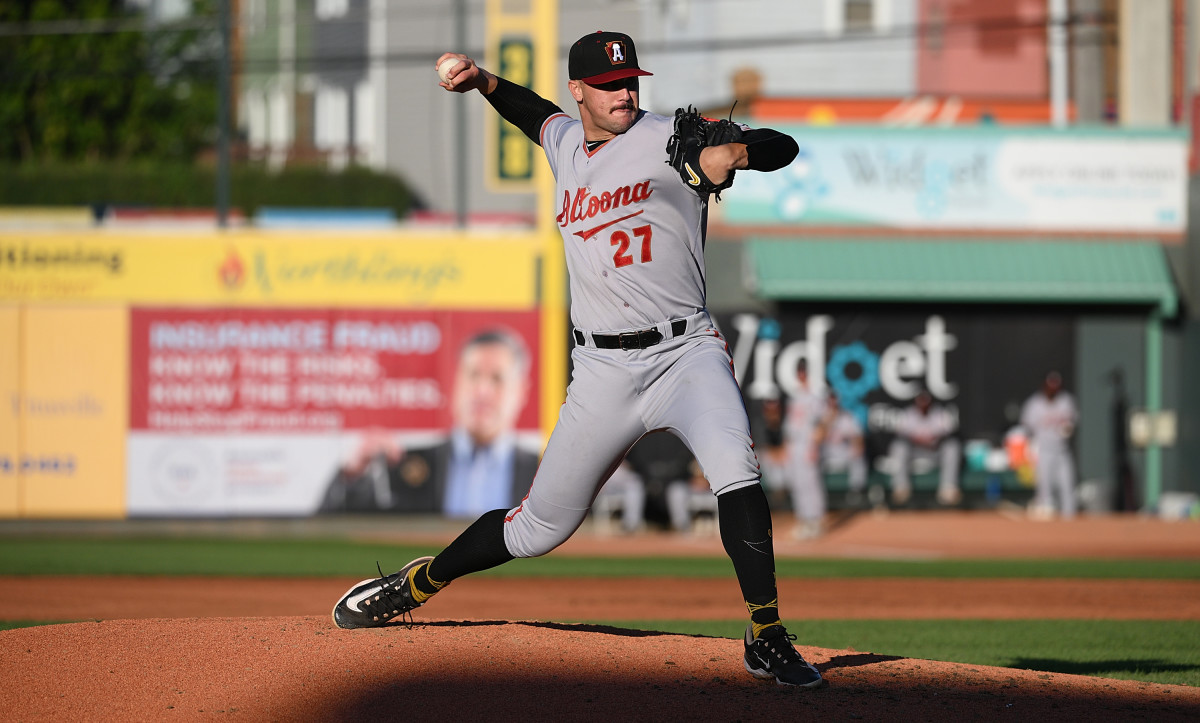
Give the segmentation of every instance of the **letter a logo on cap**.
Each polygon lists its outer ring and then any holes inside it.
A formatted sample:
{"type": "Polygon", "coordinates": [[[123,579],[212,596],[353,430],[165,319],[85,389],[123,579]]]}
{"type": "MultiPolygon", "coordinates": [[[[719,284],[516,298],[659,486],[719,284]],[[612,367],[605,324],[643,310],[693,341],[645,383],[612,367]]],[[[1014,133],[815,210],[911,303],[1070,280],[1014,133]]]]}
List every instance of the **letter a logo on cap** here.
{"type": "Polygon", "coordinates": [[[593,85],[603,84],[622,79],[641,76],[648,76],[652,74],[639,68],[636,49],[634,41],[624,33],[600,31],[581,37],[571,48],[568,60],[568,71],[570,79],[583,81],[593,85]]]}
{"type": "Polygon", "coordinates": [[[626,56],[623,42],[619,41],[613,41],[606,44],[606,51],[612,64],[617,65],[622,64],[626,62],[626,56]]]}

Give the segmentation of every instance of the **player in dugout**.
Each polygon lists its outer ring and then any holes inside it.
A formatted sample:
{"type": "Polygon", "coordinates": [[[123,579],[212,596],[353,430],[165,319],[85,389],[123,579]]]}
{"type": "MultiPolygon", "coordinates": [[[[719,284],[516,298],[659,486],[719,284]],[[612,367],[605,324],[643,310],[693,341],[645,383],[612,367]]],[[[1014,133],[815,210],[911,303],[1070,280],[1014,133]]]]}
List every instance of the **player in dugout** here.
{"type": "Polygon", "coordinates": [[[744,667],[754,677],[811,689],[826,684],[819,671],[798,653],[779,615],[770,511],[729,349],[706,309],[704,249],[709,199],[732,185],[735,170],[775,171],[788,165],[799,152],[795,140],[776,131],[705,119],[689,108],[670,117],[647,112],[639,106],[639,76],[651,75],[639,67],[633,39],[620,32],[596,32],[580,38],[570,49],[568,87],[580,118],[576,120],[539,95],[486,71],[465,55],[446,53],[434,64],[446,74],[441,87],[452,92],[479,91],[498,113],[542,147],[556,181],[557,215],[570,280],[573,372],[565,400],[529,492],[517,507],[486,512],[436,556],[415,559],[393,574],[364,581],[347,591],[332,610],[335,623],[344,628],[377,627],[406,616],[458,577],[524,557],[545,555],[568,539],[582,524],[595,495],[635,442],[650,431],[665,429],[678,436],[695,456],[716,495],[723,546],[732,561],[750,619],[744,637],[744,667]]]}

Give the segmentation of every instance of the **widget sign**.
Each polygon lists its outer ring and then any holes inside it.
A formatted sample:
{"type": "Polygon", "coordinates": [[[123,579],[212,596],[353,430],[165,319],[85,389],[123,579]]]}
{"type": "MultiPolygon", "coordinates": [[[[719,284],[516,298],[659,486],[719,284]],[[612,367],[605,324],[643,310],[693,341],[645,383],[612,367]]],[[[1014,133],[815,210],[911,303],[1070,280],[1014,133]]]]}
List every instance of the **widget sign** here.
{"type": "Polygon", "coordinates": [[[835,308],[823,310],[787,305],[776,318],[747,313],[717,316],[733,354],[735,373],[748,401],[755,402],[773,396],[786,397],[797,389],[796,370],[802,359],[806,363],[811,386],[835,390],[843,407],[859,417],[872,448],[885,447],[899,414],[923,388],[959,417],[961,436],[999,442],[1014,423],[1021,403],[1038,389],[1047,371],[1060,370],[1069,385],[1074,363],[1074,318],[1068,314],[1026,313],[1012,310],[944,313],[939,309],[895,310],[885,307],[847,311],[835,308]]]}

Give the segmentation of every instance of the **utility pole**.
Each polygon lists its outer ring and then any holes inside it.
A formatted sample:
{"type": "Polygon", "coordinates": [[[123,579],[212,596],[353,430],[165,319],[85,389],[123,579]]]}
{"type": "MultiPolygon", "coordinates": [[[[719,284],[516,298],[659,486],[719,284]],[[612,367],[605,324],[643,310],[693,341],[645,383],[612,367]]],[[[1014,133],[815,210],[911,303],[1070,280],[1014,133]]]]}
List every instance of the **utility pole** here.
{"type": "Polygon", "coordinates": [[[1106,77],[1104,58],[1104,30],[1101,24],[1102,0],[1073,0],[1074,16],[1078,19],[1072,26],[1072,68],[1073,94],[1077,123],[1094,124],[1102,123],[1105,119],[1105,106],[1107,98],[1106,77]]]}
{"type": "Polygon", "coordinates": [[[1119,0],[1119,62],[1120,124],[1127,127],[1166,127],[1170,125],[1171,77],[1171,3],[1119,0]]]}
{"type": "Polygon", "coordinates": [[[227,228],[230,200],[230,103],[232,66],[231,59],[232,50],[231,35],[231,5],[234,0],[220,0],[220,47],[218,101],[218,134],[216,188],[216,201],[217,223],[220,228],[227,228]]]}
{"type": "Polygon", "coordinates": [[[1067,36],[1067,0],[1049,0],[1048,31],[1051,116],[1052,125],[1057,128],[1063,128],[1067,125],[1068,73],[1067,36]]]}
{"type": "MultiPolygon", "coordinates": [[[[460,102],[453,103],[454,133],[454,187],[457,191],[452,194],[455,200],[456,226],[461,229],[467,227],[467,208],[471,183],[467,173],[467,162],[466,103],[460,102]]],[[[465,0],[455,0],[455,52],[465,52],[466,42],[466,15],[465,0]]]]}

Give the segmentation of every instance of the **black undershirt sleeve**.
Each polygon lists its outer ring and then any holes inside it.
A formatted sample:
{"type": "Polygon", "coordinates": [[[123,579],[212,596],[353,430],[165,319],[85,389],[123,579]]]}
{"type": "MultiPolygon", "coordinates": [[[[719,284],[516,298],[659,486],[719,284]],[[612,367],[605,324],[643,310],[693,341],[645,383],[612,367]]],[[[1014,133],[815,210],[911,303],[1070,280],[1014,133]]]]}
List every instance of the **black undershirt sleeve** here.
{"type": "Polygon", "coordinates": [[[498,77],[498,85],[494,91],[484,96],[500,115],[519,129],[536,144],[540,145],[540,132],[545,121],[553,115],[563,112],[557,105],[541,97],[529,89],[498,77]]]}
{"type": "Polygon", "coordinates": [[[746,144],[747,148],[749,169],[766,172],[775,171],[788,165],[797,156],[799,149],[797,143],[792,137],[777,131],[765,128],[756,128],[744,132],[741,142],[746,144]]]}

